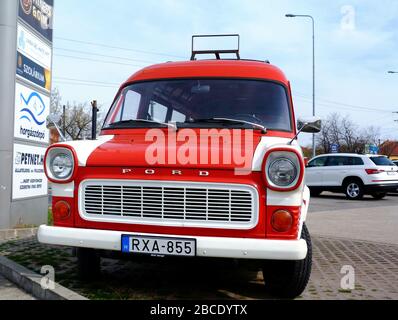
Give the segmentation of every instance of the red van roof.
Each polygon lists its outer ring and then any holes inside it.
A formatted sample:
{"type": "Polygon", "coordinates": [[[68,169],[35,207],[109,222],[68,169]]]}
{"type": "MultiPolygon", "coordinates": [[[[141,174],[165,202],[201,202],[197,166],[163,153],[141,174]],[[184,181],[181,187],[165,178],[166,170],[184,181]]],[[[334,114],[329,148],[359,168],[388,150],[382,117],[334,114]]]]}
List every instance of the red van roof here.
{"type": "Polygon", "coordinates": [[[200,61],[171,62],[154,65],[143,69],[131,76],[126,82],[126,84],[133,82],[147,80],[185,78],[210,77],[244,78],[263,79],[277,81],[282,83],[288,86],[288,80],[282,71],[278,68],[265,62],[248,60],[198,60],[200,61]]]}

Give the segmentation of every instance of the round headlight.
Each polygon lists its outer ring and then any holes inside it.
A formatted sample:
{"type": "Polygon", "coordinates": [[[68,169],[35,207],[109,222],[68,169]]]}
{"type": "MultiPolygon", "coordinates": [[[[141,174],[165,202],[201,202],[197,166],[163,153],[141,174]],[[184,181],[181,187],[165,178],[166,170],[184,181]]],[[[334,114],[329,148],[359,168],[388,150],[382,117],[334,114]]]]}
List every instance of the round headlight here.
{"type": "Polygon", "coordinates": [[[72,174],[74,166],[73,160],[70,154],[64,153],[59,153],[51,160],[50,167],[51,172],[53,176],[57,179],[65,180],[65,179],[69,178],[72,174]]]}
{"type": "Polygon", "coordinates": [[[268,171],[268,176],[272,183],[279,187],[287,187],[291,185],[296,180],[298,173],[298,169],[294,162],[289,159],[285,158],[278,158],[272,162],[269,166],[268,171]]]}

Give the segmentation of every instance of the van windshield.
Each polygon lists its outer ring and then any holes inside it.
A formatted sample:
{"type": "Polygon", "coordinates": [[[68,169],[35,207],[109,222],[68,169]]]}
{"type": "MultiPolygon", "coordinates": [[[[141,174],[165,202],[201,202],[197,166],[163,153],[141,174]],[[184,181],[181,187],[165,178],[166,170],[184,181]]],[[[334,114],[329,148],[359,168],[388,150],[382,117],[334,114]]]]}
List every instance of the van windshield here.
{"type": "Polygon", "coordinates": [[[154,127],[169,123],[176,123],[181,127],[193,128],[202,127],[212,127],[253,128],[245,122],[261,125],[269,130],[292,131],[292,119],[287,91],[285,87],[274,82],[266,81],[231,79],[226,80],[218,79],[187,79],[182,80],[152,81],[133,84],[123,89],[114,103],[105,121],[104,129],[154,127]],[[216,121],[221,119],[240,120],[243,122],[225,121],[216,121]]]}

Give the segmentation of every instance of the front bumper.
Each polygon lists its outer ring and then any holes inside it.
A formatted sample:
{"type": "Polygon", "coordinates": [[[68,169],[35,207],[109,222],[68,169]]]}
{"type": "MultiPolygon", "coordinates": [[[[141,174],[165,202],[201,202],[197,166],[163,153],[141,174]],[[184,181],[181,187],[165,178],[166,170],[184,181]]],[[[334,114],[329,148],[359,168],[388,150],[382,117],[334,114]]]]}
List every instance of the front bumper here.
{"type": "MultiPolygon", "coordinates": [[[[247,259],[272,260],[303,260],[307,255],[308,248],[305,240],[275,240],[257,239],[235,238],[207,237],[165,235],[145,234],[145,236],[151,236],[179,238],[192,238],[197,240],[197,256],[201,257],[222,258],[247,259]]],[[[38,239],[40,243],[55,245],[114,251],[121,251],[121,239],[122,235],[129,234],[134,235],[134,233],[130,233],[115,231],[55,227],[41,226],[38,232],[38,239]]]]}

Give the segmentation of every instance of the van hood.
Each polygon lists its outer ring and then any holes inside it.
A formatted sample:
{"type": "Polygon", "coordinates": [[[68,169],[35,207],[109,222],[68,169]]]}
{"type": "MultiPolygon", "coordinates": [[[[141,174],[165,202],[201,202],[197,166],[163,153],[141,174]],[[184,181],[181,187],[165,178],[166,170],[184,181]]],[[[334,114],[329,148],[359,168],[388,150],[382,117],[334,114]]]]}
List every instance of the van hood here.
{"type": "MultiPolygon", "coordinates": [[[[136,167],[151,168],[181,168],[223,170],[249,169],[253,171],[260,171],[265,153],[272,147],[279,147],[286,146],[291,139],[272,136],[264,136],[256,132],[248,137],[243,134],[244,130],[236,130],[241,132],[240,140],[237,138],[230,140],[225,136],[233,131],[229,130],[224,132],[223,139],[218,135],[213,135],[196,139],[190,139],[186,137],[185,141],[176,141],[167,134],[161,139],[141,133],[100,136],[97,141],[75,141],[57,145],[60,146],[65,145],[74,149],[80,167],[120,167],[131,168],[136,167]]],[[[292,147],[296,149],[300,149],[296,141],[292,147]]]]}
{"type": "Polygon", "coordinates": [[[161,136],[144,134],[124,135],[114,136],[111,140],[107,141],[96,148],[90,155],[87,160],[86,166],[97,167],[104,167],[108,166],[119,167],[156,167],[179,168],[228,169],[251,168],[254,154],[261,140],[261,135],[253,134],[248,137],[244,137],[243,130],[239,130],[235,135],[213,135],[205,136],[189,135],[194,131],[187,131],[188,135],[168,134],[161,136]]]}

